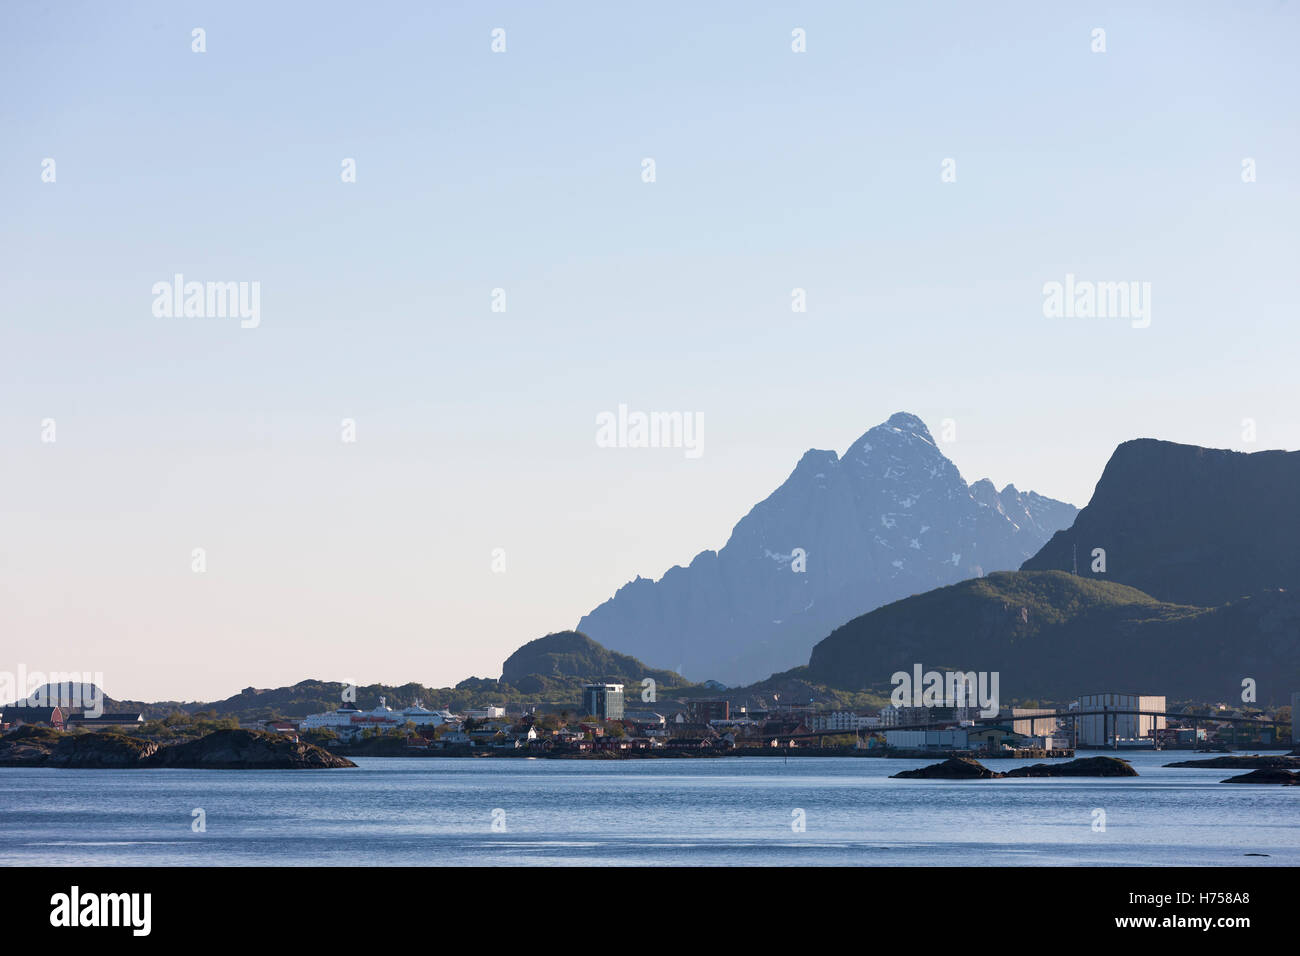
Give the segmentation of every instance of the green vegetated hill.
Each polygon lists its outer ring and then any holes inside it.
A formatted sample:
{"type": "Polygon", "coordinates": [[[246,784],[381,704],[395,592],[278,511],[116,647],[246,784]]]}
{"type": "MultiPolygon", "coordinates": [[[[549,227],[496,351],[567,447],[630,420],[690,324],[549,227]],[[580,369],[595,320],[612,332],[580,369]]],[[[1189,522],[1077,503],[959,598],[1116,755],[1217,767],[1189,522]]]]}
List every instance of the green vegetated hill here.
{"type": "Polygon", "coordinates": [[[582,685],[589,681],[601,681],[626,684],[629,694],[639,689],[644,678],[654,679],[659,690],[686,688],[694,685],[672,671],[650,668],[634,657],[609,650],[578,631],[565,631],[551,634],[525,644],[512,654],[503,665],[502,682],[527,695],[580,694],[582,685]]]}
{"type": "Polygon", "coordinates": [[[1119,691],[1164,694],[1172,699],[1239,700],[1243,677],[1256,679],[1260,702],[1284,702],[1300,684],[1300,600],[1286,591],[1268,591],[1214,609],[1161,602],[1131,587],[1059,571],[1024,571],[998,573],[917,595],[867,613],[836,629],[813,649],[806,679],[849,690],[887,688],[891,673],[923,667],[999,672],[1002,699],[1044,698],[1062,700],[1084,693],[1119,691]]]}

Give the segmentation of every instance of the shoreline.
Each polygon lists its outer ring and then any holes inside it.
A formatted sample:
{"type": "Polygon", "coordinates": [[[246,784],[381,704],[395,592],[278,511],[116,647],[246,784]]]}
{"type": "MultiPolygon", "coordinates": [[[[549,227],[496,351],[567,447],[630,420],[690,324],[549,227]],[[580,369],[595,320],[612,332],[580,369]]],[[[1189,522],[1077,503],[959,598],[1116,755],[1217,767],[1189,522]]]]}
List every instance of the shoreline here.
{"type": "MultiPolygon", "coordinates": [[[[464,759],[545,759],[610,761],[615,760],[677,759],[725,759],[737,757],[756,757],[776,759],[823,757],[847,758],[937,760],[954,757],[987,760],[1062,760],[1075,758],[1079,754],[1102,755],[1192,753],[1198,751],[1169,749],[1156,751],[1142,748],[1116,751],[1108,748],[1050,751],[1012,751],[992,753],[977,751],[931,750],[894,750],[883,748],[858,750],[854,748],[799,748],[793,749],[757,748],[737,748],[724,751],[675,750],[666,752],[650,751],[618,753],[606,752],[534,752],[526,749],[493,751],[464,749],[432,750],[386,753],[369,753],[348,749],[330,750],[334,754],[352,759],[383,758],[407,759],[440,758],[464,759]]],[[[1238,754],[1270,754],[1268,750],[1234,751],[1238,754]]]]}

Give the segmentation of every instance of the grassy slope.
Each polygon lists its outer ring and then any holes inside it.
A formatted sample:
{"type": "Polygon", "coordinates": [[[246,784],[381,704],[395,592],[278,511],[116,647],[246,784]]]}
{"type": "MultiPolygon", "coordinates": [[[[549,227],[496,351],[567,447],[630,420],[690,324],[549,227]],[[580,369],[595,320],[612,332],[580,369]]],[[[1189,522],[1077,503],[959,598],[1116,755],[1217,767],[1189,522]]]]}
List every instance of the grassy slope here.
{"type": "Polygon", "coordinates": [[[1169,672],[1167,656],[1176,652],[1179,641],[1203,637],[1199,624],[1211,613],[1208,609],[1160,602],[1131,587],[1079,577],[1057,571],[996,573],[908,598],[866,614],[840,627],[814,648],[807,678],[845,689],[882,688],[895,670],[911,671],[914,664],[1001,673],[1003,697],[1060,697],[1102,689],[1139,689],[1152,694],[1177,690],[1135,684],[1169,672]]]}

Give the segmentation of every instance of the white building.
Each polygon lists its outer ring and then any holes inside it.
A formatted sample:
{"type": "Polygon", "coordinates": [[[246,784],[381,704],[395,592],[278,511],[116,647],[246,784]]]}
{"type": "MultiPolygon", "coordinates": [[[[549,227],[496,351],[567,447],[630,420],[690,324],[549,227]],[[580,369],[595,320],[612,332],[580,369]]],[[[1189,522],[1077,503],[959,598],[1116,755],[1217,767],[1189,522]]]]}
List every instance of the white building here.
{"type": "Polygon", "coordinates": [[[839,732],[855,732],[862,729],[872,728],[881,726],[881,718],[877,716],[864,716],[852,711],[830,711],[814,714],[812,718],[811,729],[818,731],[839,732]]]}
{"type": "Polygon", "coordinates": [[[1113,693],[1081,695],[1073,708],[1088,716],[1077,716],[1079,747],[1107,747],[1115,743],[1117,738],[1123,742],[1153,737],[1156,731],[1166,729],[1166,696],[1113,693]],[[1153,716],[1150,712],[1157,712],[1163,716],[1153,716]],[[1136,711],[1148,712],[1143,714],[1132,713],[1136,711]]]}
{"type": "Polygon", "coordinates": [[[313,729],[328,728],[336,730],[349,727],[353,716],[362,714],[360,710],[353,706],[345,704],[335,710],[324,713],[310,715],[302,720],[299,728],[304,731],[313,729]]]}
{"type": "Polygon", "coordinates": [[[418,726],[436,726],[446,723],[456,723],[459,719],[445,710],[435,711],[427,710],[417,703],[400,711],[395,711],[387,706],[385,697],[380,697],[378,706],[367,712],[346,703],[333,711],[307,716],[299,726],[304,731],[320,728],[330,728],[343,738],[353,737],[368,729],[383,731],[403,728],[409,723],[418,726]]]}

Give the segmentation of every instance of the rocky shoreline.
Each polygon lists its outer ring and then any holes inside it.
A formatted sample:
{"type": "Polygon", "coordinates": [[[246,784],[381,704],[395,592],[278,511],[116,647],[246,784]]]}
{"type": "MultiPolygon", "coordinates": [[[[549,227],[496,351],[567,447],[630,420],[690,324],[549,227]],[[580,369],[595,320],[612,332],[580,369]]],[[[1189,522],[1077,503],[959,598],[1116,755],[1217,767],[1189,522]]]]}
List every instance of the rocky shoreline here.
{"type": "Polygon", "coordinates": [[[69,769],[121,769],[144,768],[207,769],[322,769],[356,767],[353,762],[309,743],[297,742],[279,735],[249,730],[220,730],[193,741],[161,746],[156,742],[116,733],[67,734],[48,728],[25,726],[0,738],[0,767],[49,767],[69,769]]]}

